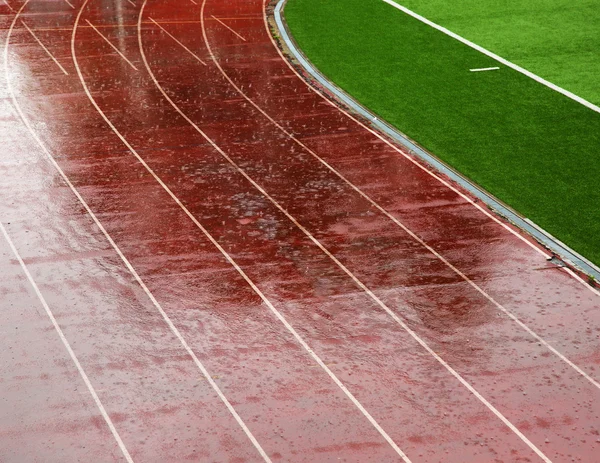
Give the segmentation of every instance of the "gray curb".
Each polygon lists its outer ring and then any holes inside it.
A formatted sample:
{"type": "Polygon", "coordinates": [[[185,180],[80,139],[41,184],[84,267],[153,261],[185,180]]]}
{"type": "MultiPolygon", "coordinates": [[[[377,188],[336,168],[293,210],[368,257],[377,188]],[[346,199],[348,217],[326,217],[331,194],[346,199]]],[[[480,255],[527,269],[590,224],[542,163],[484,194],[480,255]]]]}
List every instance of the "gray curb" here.
{"type": "Polygon", "coordinates": [[[318,71],[308,60],[299,49],[291,37],[282,15],[284,5],[287,0],[279,0],[274,10],[274,16],[279,35],[297,62],[307,72],[321,85],[353,111],[370,121],[370,125],[384,133],[397,143],[455,182],[494,211],[524,231],[553,253],[569,264],[600,282],[600,268],[554,237],[530,220],[523,217],[506,205],[483,190],[437,158],[420,147],[395,128],[380,120],[372,113],[342,90],[337,87],[318,71]]]}

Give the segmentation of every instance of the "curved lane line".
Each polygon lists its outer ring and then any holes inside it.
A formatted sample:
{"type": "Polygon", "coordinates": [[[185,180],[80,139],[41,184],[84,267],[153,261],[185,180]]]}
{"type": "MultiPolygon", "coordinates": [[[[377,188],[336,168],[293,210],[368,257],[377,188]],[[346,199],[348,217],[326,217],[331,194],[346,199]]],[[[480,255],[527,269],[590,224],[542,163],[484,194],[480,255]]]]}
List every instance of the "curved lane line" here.
{"type": "MultiPolygon", "coordinates": [[[[49,161],[57,171],[64,182],[70,189],[89,215],[137,282],[161,315],[170,329],[180,342],[188,354],[207,380],[218,396],[225,404],[238,423],[246,433],[252,442],[257,442],[252,435],[248,435],[249,432],[229,402],[204,366],[197,357],[161,306],[139,275],[135,269],[120,249],[93,212],[87,203],[58,164],[49,150],[37,134],[33,129],[29,121],[25,116],[12,90],[10,83],[8,72],[8,54],[5,48],[5,62],[6,76],[12,101],[19,116],[31,135],[40,147],[49,161]]],[[[267,463],[272,462],[260,447],[259,453],[267,463]]]]}
{"type": "MultiPolygon", "coordinates": [[[[16,257],[22,269],[33,288],[46,313],[78,371],[87,388],[102,416],[119,447],[125,459],[129,463],[133,463],[133,460],[128,451],[110,417],[104,407],[97,394],[95,389],[64,334],[45,299],[19,253],[8,233],[4,225],[0,221],[0,230],[8,243],[13,253],[16,257]]],[[[8,52],[11,36],[18,18],[30,0],[26,0],[14,17],[7,34],[4,50],[4,59],[5,75],[7,87],[12,100],[19,115],[26,125],[30,132],[32,132],[31,126],[26,121],[13,91],[10,81],[9,71],[8,52]]],[[[39,144],[40,141],[36,134],[34,137],[39,144]]],[[[48,151],[42,147],[46,153],[48,151]]]]}
{"type": "Polygon", "coordinates": [[[78,371],[88,390],[117,443],[127,462],[134,463],[130,455],[111,419],[105,409],[90,380],[71,347],[66,337],[55,318],[53,313],[35,281],[29,271],[3,224],[0,222],[0,230],[4,236],[28,280],[35,292],[46,313],[78,371]]]}
{"type": "MultiPolygon", "coordinates": [[[[182,335],[139,277],[131,265],[122,254],[118,251],[130,269],[140,284],[145,290],[173,332],[187,351],[221,400],[257,450],[265,462],[272,463],[270,459],[250,430],[213,379],[207,370],[187,343],[182,335]]],[[[115,133],[123,140],[112,124],[100,109],[91,95],[81,72],[77,59],[75,51],[75,45],[77,30],[82,14],[90,0],[85,0],[78,12],[74,25],[71,41],[71,53],[76,70],[85,92],[87,96],[95,108],[101,115],[115,133]]],[[[136,153],[136,157],[140,160],[145,167],[149,169],[145,163],[136,153]]],[[[129,144],[125,142],[129,149],[129,144]]]]}
{"type": "MultiPolygon", "coordinates": [[[[551,462],[548,458],[498,410],[488,401],[467,381],[433,350],[428,344],[385,304],[363,283],[331,253],[304,227],[284,208],[242,169],[206,134],[177,106],[156,79],[148,63],[143,49],[141,35],[141,19],[147,0],[144,1],[138,21],[138,37],[143,61],[149,73],[158,89],[178,113],[200,134],[253,186],[281,212],[345,273],[352,279],[357,286],[361,289],[383,310],[397,323],[455,378],[512,431],[545,462],[551,462]]],[[[201,9],[201,22],[205,40],[208,44],[204,22],[204,12],[206,0],[204,0],[201,9]]],[[[209,51],[214,61],[214,56],[209,46],[209,51]]]]}
{"type": "Polygon", "coordinates": [[[312,91],[351,120],[378,138],[413,164],[448,188],[474,207],[518,238],[547,259],[552,256],[532,243],[477,203],[471,198],[448,182],[442,178],[434,171],[411,156],[372,128],[367,125],[331,100],[328,96],[318,89],[307,83],[304,76],[299,73],[288,60],[281,50],[270,31],[266,11],[267,0],[263,0],[263,20],[267,34],[271,41],[273,46],[280,56],[282,60],[298,78],[304,82],[308,89],[312,91]]]}
{"type": "MultiPolygon", "coordinates": [[[[255,292],[263,301],[276,318],[280,321],[293,336],[361,412],[387,442],[406,463],[410,463],[410,459],[399,447],[375,419],[337,377],[287,320],[277,309],[237,263],[179,200],[154,172],[142,161],[141,161],[155,178],[171,196],[188,216],[238,272],[255,292]]],[[[227,159],[237,170],[241,172],[238,166],[221,150],[219,146],[194,124],[177,106],[160,85],[149,65],[143,46],[141,28],[143,14],[148,0],[144,0],[138,16],[138,43],[143,62],[153,82],[164,97],[182,117],[196,129],[211,145],[217,151],[227,159]]],[[[142,159],[116,129],[115,131],[130,150],[140,161],[142,159]]],[[[245,178],[249,179],[244,173],[245,178]]],[[[111,126],[113,125],[107,120],[111,126]]]]}
{"type": "MultiPolygon", "coordinates": [[[[237,92],[251,104],[273,124],[305,150],[360,195],[374,207],[392,221],[436,257],[491,303],[532,337],[598,389],[600,390],[600,383],[593,378],[580,367],[555,348],[526,324],[473,281],[415,233],[406,226],[397,218],[385,209],[328,163],[284,128],[250,98],[235,83],[223,69],[217,60],[210,46],[206,32],[204,17],[202,9],[201,21],[204,39],[211,58],[219,70],[237,92]]],[[[530,243],[536,250],[541,251],[530,243]]]]}
{"type": "MultiPolygon", "coordinates": [[[[183,211],[221,253],[225,258],[238,272],[254,291],[263,301],[271,311],[284,325],[299,343],[324,370],[330,377],[379,432],[390,445],[406,463],[411,463],[411,461],[368,412],[301,337],[232,258],[225,250],[185,206],[129,143],[108,118],[99,106],[91,94],[79,67],[75,52],[75,39],[78,22],[84,8],[90,0],[86,0],[77,17],[71,43],[71,48],[76,70],[85,92],[94,107],[111,129],[136,158],[183,211]]],[[[225,397],[220,394],[221,397],[253,443],[267,462],[272,462],[252,435],[239,416],[233,409],[225,397]]],[[[141,18],[145,2],[140,11],[138,26],[138,31],[141,31],[141,18]]],[[[216,385],[210,376],[206,377],[212,384],[216,385]]],[[[146,65],[145,56],[141,48],[143,58],[146,65]]]]}

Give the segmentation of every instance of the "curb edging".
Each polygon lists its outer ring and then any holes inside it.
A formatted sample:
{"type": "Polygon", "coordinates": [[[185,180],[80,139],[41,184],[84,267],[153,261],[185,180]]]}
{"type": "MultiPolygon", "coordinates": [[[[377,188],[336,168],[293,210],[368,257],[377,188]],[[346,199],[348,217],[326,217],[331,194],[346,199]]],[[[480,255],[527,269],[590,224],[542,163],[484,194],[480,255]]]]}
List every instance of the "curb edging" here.
{"type": "Polygon", "coordinates": [[[578,270],[591,277],[596,281],[600,281],[600,268],[584,257],[557,239],[533,222],[524,217],[472,182],[439,159],[426,151],[398,130],[381,120],[374,114],[330,81],[313,66],[300,50],[292,38],[283,17],[283,8],[287,0],[278,0],[274,10],[275,25],[281,38],[297,63],[317,82],[353,111],[369,121],[370,125],[386,135],[417,157],[456,183],[495,212],[529,235],[548,250],[578,270]]]}

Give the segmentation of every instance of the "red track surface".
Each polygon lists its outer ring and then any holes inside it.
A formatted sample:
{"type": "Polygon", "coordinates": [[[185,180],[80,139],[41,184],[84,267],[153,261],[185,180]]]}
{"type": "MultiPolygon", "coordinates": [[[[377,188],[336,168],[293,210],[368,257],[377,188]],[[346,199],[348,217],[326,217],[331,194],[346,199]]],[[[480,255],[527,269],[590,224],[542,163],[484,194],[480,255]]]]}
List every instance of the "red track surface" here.
{"type": "Polygon", "coordinates": [[[570,272],[547,263],[546,254],[434,174],[322,98],[292,71],[270,39],[261,0],[130,1],[13,1],[0,5],[1,41],[7,46],[0,88],[0,271],[1,349],[0,364],[0,462],[134,461],[457,462],[600,461],[600,297],[570,272]]]}

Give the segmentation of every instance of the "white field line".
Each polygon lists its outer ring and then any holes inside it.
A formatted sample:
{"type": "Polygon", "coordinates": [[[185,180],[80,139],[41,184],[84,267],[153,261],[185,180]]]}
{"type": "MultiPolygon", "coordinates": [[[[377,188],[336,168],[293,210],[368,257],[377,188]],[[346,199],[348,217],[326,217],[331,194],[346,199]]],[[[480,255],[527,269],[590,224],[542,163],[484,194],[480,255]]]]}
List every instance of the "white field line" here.
{"type": "MultiPolygon", "coordinates": [[[[113,130],[134,155],[146,168],[155,179],[180,207],[193,223],[197,226],[262,300],[276,318],[280,321],[296,340],[351,401],[386,441],[406,463],[410,463],[410,459],[399,447],[374,418],[330,369],[318,355],[298,333],[282,314],[277,309],[230,255],[206,229],[158,176],[154,172],[106,117],[99,107],[95,105],[113,130]]],[[[138,18],[138,43],[143,62],[150,76],[157,88],[178,113],[184,117],[219,153],[223,153],[218,146],[192,123],[186,115],[182,113],[158,82],[148,62],[143,46],[141,28],[143,14],[148,0],[144,0],[138,18]]]]}
{"type": "Polygon", "coordinates": [[[222,74],[238,92],[244,98],[271,122],[275,126],[305,150],[367,201],[375,208],[398,226],[448,267],[497,308],[531,336],[545,347],[561,360],[577,372],[598,389],[600,389],[600,383],[594,379],[581,368],[556,349],[510,311],[497,301],[482,288],[456,267],[397,218],[385,209],[337,170],[283,127],[242,91],[223,69],[213,53],[209,43],[204,23],[204,17],[201,16],[203,35],[209,53],[213,61],[222,74]]]}
{"type": "MultiPolygon", "coordinates": [[[[267,0],[263,0],[263,22],[267,36],[268,36],[274,48],[280,56],[282,60],[287,66],[298,78],[304,82],[308,89],[323,99],[327,103],[343,114],[349,119],[362,127],[387,145],[417,167],[463,199],[470,204],[476,209],[510,233],[546,259],[550,258],[552,255],[527,239],[517,231],[509,226],[485,208],[480,205],[467,195],[458,189],[453,185],[441,177],[434,171],[421,161],[411,156],[378,132],[332,101],[329,96],[313,86],[306,83],[304,76],[300,74],[288,60],[271,34],[266,13],[266,4],[267,0]]],[[[586,288],[599,295],[600,293],[587,284],[579,277],[576,281],[580,281],[586,288]]]]}
{"type": "Polygon", "coordinates": [[[54,62],[65,75],[68,75],[68,73],[64,68],[50,52],[39,39],[23,20],[21,20],[22,24],[43,49],[47,54],[54,62]]]}
{"type": "Polygon", "coordinates": [[[497,70],[501,69],[498,67],[488,67],[486,68],[478,68],[470,69],[470,72],[480,72],[497,70]]]}
{"type": "MultiPolygon", "coordinates": [[[[113,423],[103,406],[90,381],[58,324],[53,314],[19,254],[15,246],[2,223],[0,223],[0,228],[28,279],[35,291],[46,312],[80,374],[102,415],[105,421],[117,443],[125,459],[129,463],[133,463],[132,459],[113,423]]],[[[14,94],[10,80],[8,61],[9,56],[8,52],[11,36],[18,18],[29,2],[29,0],[25,1],[16,14],[11,23],[7,34],[4,49],[4,63],[6,84],[13,103],[19,115],[24,121],[29,131],[33,133],[31,126],[24,118],[18,102],[14,94]]],[[[42,141],[35,135],[34,137],[39,144],[42,141]]]]}
{"type": "Polygon", "coordinates": [[[138,71],[138,70],[121,51],[106,38],[90,21],[86,19],[86,21],[90,27],[91,27],[118,53],[134,70],[138,71]]]}
{"type": "MultiPolygon", "coordinates": [[[[284,208],[245,172],[177,106],[156,80],[148,65],[147,69],[159,90],[179,114],[221,154],[240,174],[293,223],[323,252],[342,270],[382,309],[395,321],[437,361],[493,413],[531,449],[546,462],[550,461],[542,452],[468,382],[435,352],[428,344],[388,307],[365,285],[347,268],[334,256],[284,208]]],[[[146,65],[141,40],[141,24],[138,29],[142,58],[146,65]]],[[[205,42],[214,60],[206,34],[206,30],[202,22],[205,42]]],[[[204,10],[206,1],[204,0],[201,11],[201,21],[204,21],[204,10]]],[[[142,13],[144,8],[145,4],[142,8],[142,13]]],[[[139,20],[141,21],[141,14],[139,20]]]]}
{"type": "MultiPolygon", "coordinates": [[[[6,80],[10,95],[18,114],[30,133],[42,150],[47,158],[82,205],[137,282],[164,319],[166,323],[221,400],[257,449],[265,462],[271,463],[271,461],[249,430],[204,366],[197,357],[173,323],[132,265],[122,252],[75,187],[54,158],[49,150],[34,130],[22,110],[12,88],[8,71],[8,45],[14,24],[8,32],[4,55],[6,80]]],[[[71,50],[74,57],[74,38],[84,4],[78,14],[72,36],[71,50]]],[[[19,14],[29,1],[26,0],[19,14]]],[[[76,70],[80,71],[76,60],[76,70]]]]}
{"type": "Polygon", "coordinates": [[[194,5],[198,5],[198,3],[194,0],[190,0],[194,5]]]}
{"type": "Polygon", "coordinates": [[[600,114],[600,107],[552,83],[529,71],[509,61],[445,28],[433,22],[401,5],[391,0],[381,0],[393,7],[443,33],[482,53],[503,64],[523,74],[557,92],[558,92],[600,114]]]}
{"type": "Polygon", "coordinates": [[[156,25],[171,38],[183,48],[190,54],[198,61],[205,66],[207,66],[206,62],[205,62],[201,59],[186,46],[182,43],[165,29],[157,22],[153,19],[149,17],[150,21],[156,25]]]}
{"type": "Polygon", "coordinates": [[[69,0],[65,0],[66,3],[73,9],[75,9],[75,7],[69,0]]]}
{"type": "Polygon", "coordinates": [[[15,11],[8,2],[7,0],[3,0],[3,3],[7,6],[10,11],[14,13],[15,11]]]}
{"type": "Polygon", "coordinates": [[[34,290],[47,315],[60,338],[71,359],[75,365],[80,375],[101,414],[110,430],[127,462],[134,463],[130,455],[110,417],[106,411],[90,380],[71,347],[67,339],[55,318],[53,313],[35,281],[29,271],[3,224],[0,222],[0,230],[4,236],[27,278],[34,290]]]}
{"type": "Polygon", "coordinates": [[[216,16],[211,15],[212,18],[217,21],[222,25],[228,29],[241,39],[241,40],[246,41],[246,39],[218,18],[214,17],[216,16]]]}
{"type": "Polygon", "coordinates": [[[131,5],[135,7],[136,6],[135,2],[134,2],[131,0],[127,0],[131,5]]]}

